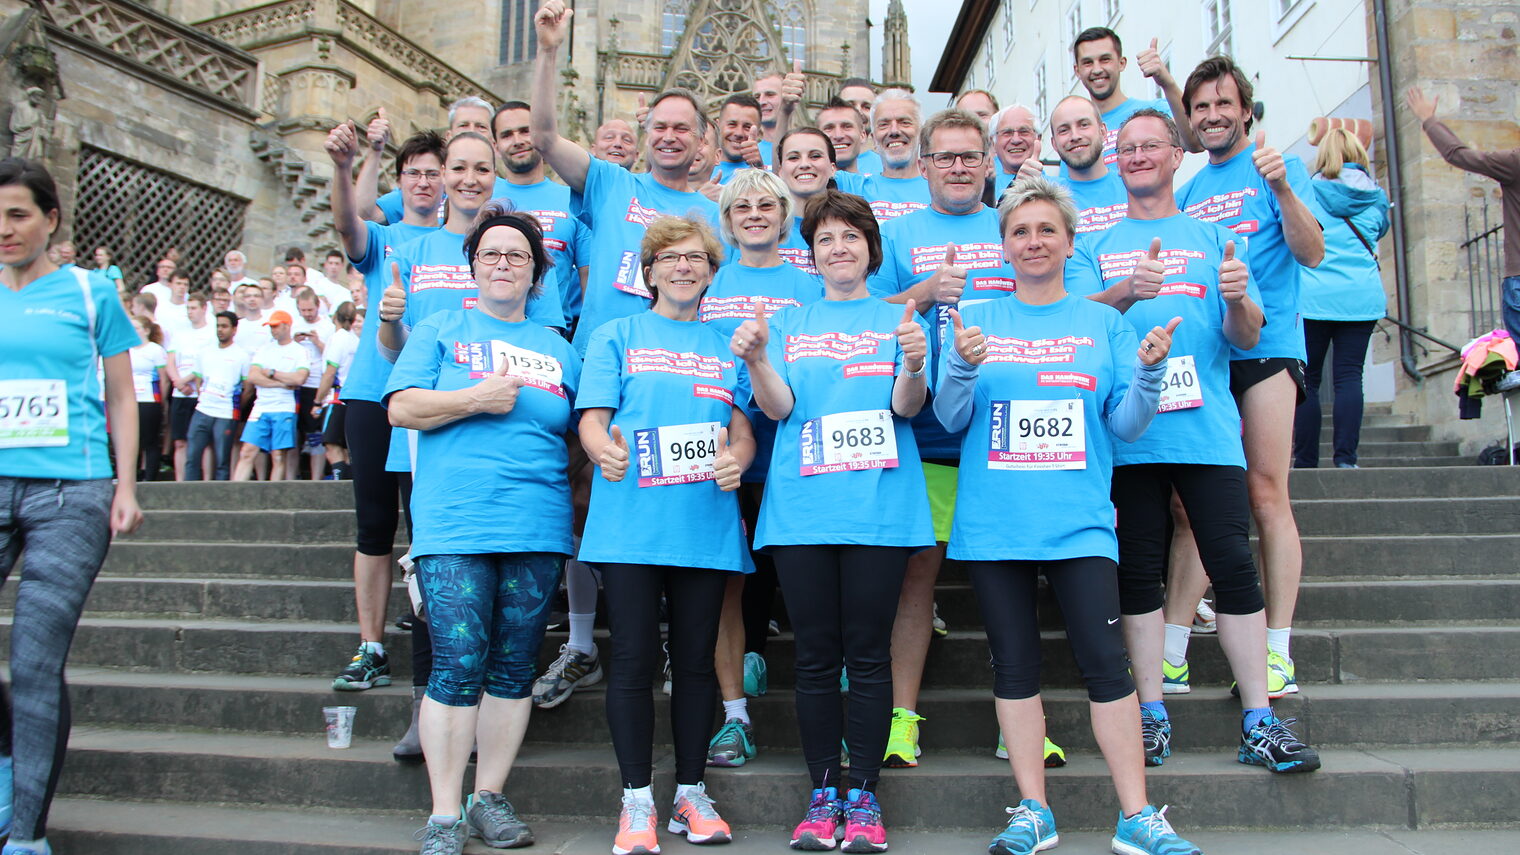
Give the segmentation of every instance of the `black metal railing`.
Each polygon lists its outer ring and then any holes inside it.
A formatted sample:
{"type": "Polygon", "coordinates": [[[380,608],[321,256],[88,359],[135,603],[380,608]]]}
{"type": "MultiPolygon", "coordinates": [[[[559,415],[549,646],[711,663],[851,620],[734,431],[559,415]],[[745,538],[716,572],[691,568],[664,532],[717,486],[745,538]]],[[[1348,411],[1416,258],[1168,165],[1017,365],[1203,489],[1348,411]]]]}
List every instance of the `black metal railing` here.
{"type": "Polygon", "coordinates": [[[1470,336],[1476,337],[1503,326],[1502,308],[1502,289],[1503,246],[1502,223],[1491,225],[1488,201],[1486,197],[1478,213],[1470,207],[1464,211],[1465,241],[1459,246],[1466,254],[1469,290],[1470,336]]]}

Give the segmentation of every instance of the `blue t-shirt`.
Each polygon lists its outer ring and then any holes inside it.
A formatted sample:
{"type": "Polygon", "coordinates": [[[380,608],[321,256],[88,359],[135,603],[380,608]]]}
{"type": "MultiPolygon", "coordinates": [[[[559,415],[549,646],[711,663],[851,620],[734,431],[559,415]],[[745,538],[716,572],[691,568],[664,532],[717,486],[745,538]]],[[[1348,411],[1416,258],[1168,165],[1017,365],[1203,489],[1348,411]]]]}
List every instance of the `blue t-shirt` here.
{"type": "Polygon", "coordinates": [[[860,151],[855,162],[856,172],[862,175],[878,174],[883,171],[884,165],[878,152],[872,149],[860,151]]]}
{"type": "Polygon", "coordinates": [[[496,181],[497,198],[509,199],[515,210],[533,214],[542,228],[545,248],[553,265],[552,274],[545,274],[545,282],[552,280],[560,296],[563,315],[566,320],[579,316],[582,296],[578,269],[589,264],[591,233],[583,222],[571,215],[570,188],[548,179],[531,185],[517,185],[501,180],[496,181]]]}
{"type": "Polygon", "coordinates": [[[923,176],[908,178],[890,178],[877,174],[870,174],[860,180],[858,189],[848,190],[841,184],[839,188],[845,192],[854,192],[867,200],[877,221],[883,223],[917,210],[930,207],[931,197],[927,181],[923,176]]]}
{"type": "Polygon", "coordinates": [[[572,209],[592,227],[590,270],[574,344],[583,353],[593,333],[609,320],[642,312],[649,307],[649,291],[643,280],[640,258],[640,244],[647,226],[662,215],[706,217],[716,233],[718,226],[717,205],[699,193],[674,191],[657,182],[651,173],[636,173],[591,157],[583,191],[572,194],[572,209]]]}
{"type": "MultiPolygon", "coordinates": [[[[1227,306],[1218,289],[1218,273],[1226,243],[1235,237],[1226,229],[1179,214],[1156,220],[1124,219],[1076,246],[1076,253],[1066,267],[1066,287],[1073,294],[1086,297],[1097,293],[1132,275],[1135,264],[1145,256],[1154,237],[1162,240],[1161,260],[1168,266],[1160,297],[1136,302],[1124,314],[1139,337],[1179,316],[1184,319],[1173,335],[1168,378],[1159,413],[1139,441],[1116,448],[1115,464],[1174,463],[1244,466],[1239,412],[1229,386],[1230,345],[1222,330],[1227,306]],[[1187,371],[1183,357],[1192,357],[1192,371],[1187,371]],[[1167,387],[1178,400],[1169,405],[1167,387]]],[[[1237,242],[1236,257],[1245,260],[1242,249],[1237,242]]],[[[1254,284],[1247,288],[1251,299],[1256,300],[1254,284]]]]}
{"type": "Polygon", "coordinates": [[[576,400],[576,409],[607,408],[615,410],[611,423],[620,429],[629,446],[630,466],[623,480],[611,483],[596,472],[578,558],[587,563],[615,563],[704,568],[735,572],[751,572],[736,492],[723,492],[709,475],[717,429],[729,426],[736,400],[742,394],[738,372],[726,338],[705,324],[672,320],[651,310],[607,322],[593,334],[587,348],[583,382],[576,400]],[[709,468],[705,479],[696,479],[703,456],[709,468]],[[690,451],[706,443],[705,452],[699,447],[695,464],[690,451]]]}
{"type": "Polygon", "coordinates": [[[538,552],[572,554],[570,491],[565,474],[568,464],[566,436],[570,426],[571,401],[579,385],[580,361],[563,337],[533,321],[506,322],[478,310],[451,309],[434,314],[414,327],[385,387],[385,396],[407,388],[453,391],[472,387],[505,360],[511,365],[509,373],[524,379],[512,411],[504,415],[476,414],[430,430],[417,431],[417,457],[412,497],[412,556],[538,552]]]}
{"type": "MultiPolygon", "coordinates": [[[[963,319],[967,326],[981,326],[989,351],[977,374],[971,417],[966,429],[958,476],[958,494],[967,497],[997,497],[996,501],[957,501],[948,556],[962,561],[1057,560],[1095,555],[1118,560],[1110,486],[1115,441],[1104,419],[1117,408],[1130,387],[1137,350],[1136,332],[1116,309],[1083,297],[1069,296],[1053,304],[1032,306],[1015,297],[966,307],[963,319]],[[1055,409],[1040,410],[1029,402],[1061,402],[1055,409]],[[1052,463],[1047,456],[1061,452],[1072,462],[1052,463]],[[1055,468],[1075,465],[1077,454],[1084,455],[1079,468],[1055,468]],[[1081,410],[1080,423],[1067,406],[1081,410]],[[1030,525],[1009,525],[1012,520],[1027,520],[1030,525]]],[[[940,362],[946,367],[952,357],[947,350],[940,362]]]]}
{"type": "Polygon", "coordinates": [[[790,230],[778,247],[778,251],[785,262],[806,274],[817,275],[817,269],[813,259],[812,250],[804,239],[801,229],[802,218],[798,216],[793,218],[790,230]]]}
{"type": "Polygon", "coordinates": [[[126,352],[140,343],[113,285],[104,287],[80,268],[47,273],[17,291],[0,286],[0,406],[0,477],[87,480],[114,477],[107,442],[104,399],[97,360],[126,352]]]}
{"type": "MultiPolygon", "coordinates": [[[[718,161],[715,165],[720,184],[726,184],[738,170],[751,167],[747,161],[729,161],[720,151],[718,161]]],[[[758,144],[759,152],[765,169],[769,170],[773,168],[773,158],[774,146],[771,142],[761,139],[758,144]]]]}
{"type": "MultiPolygon", "coordinates": [[[[865,197],[865,189],[868,176],[864,174],[841,171],[837,171],[833,177],[836,187],[839,191],[865,197]]],[[[797,211],[793,212],[801,219],[801,211],[797,211]]]]}
{"type": "MultiPolygon", "coordinates": [[[[744,321],[753,318],[753,306],[757,300],[765,305],[768,318],[780,309],[808,304],[823,298],[824,289],[821,280],[790,264],[766,268],[747,267],[733,263],[721,267],[700,303],[699,319],[716,330],[726,344],[744,321]]],[[[749,418],[756,438],[756,460],[744,474],[743,481],[764,483],[774,443],[776,422],[770,419],[751,401],[740,401],[749,418]]],[[[746,369],[742,362],[738,366],[742,376],[746,369]]]]}
{"type": "Polygon", "coordinates": [[[895,334],[904,309],[873,297],[845,301],[825,300],[780,311],[771,320],[768,359],[795,397],[794,409],[779,424],[755,539],[755,547],[808,544],[926,547],[934,544],[925,479],[910,422],[891,413],[892,389],[903,359],[895,334]],[[896,443],[896,466],[869,468],[836,460],[856,454],[850,443],[863,450],[880,449],[888,431],[896,443]],[[841,425],[838,416],[853,413],[874,414],[881,425],[872,428],[852,419],[841,425]]]}
{"type": "Polygon", "coordinates": [[[1079,218],[1076,237],[1079,241],[1089,234],[1102,231],[1126,216],[1128,200],[1127,191],[1117,170],[1110,167],[1103,177],[1095,180],[1079,181],[1066,176],[1057,178],[1056,182],[1068,189],[1078,210],[1079,218]]]}
{"type": "MultiPolygon", "coordinates": [[[[1301,268],[1287,244],[1282,227],[1282,214],[1275,194],[1253,163],[1254,143],[1224,163],[1208,163],[1177,193],[1177,203],[1187,215],[1228,228],[1237,235],[1237,251],[1249,239],[1251,275],[1261,292],[1266,320],[1257,346],[1248,351],[1234,349],[1232,358],[1305,358],[1305,345],[1299,306],[1301,268]]],[[[1306,168],[1296,155],[1283,155],[1290,187],[1313,212],[1316,207],[1306,168]]]]}
{"type": "Polygon", "coordinates": [[[387,226],[365,220],[368,239],[365,256],[349,259],[365,279],[367,299],[366,304],[366,319],[342,394],[344,400],[380,401],[392,364],[379,354],[376,341],[380,325],[379,310],[384,290],[392,284],[390,262],[397,248],[436,229],[429,227],[409,225],[399,222],[387,226]]]}
{"type": "MultiPolygon", "coordinates": [[[[969,215],[948,215],[927,207],[882,224],[883,265],[870,280],[871,293],[882,298],[893,296],[930,277],[943,262],[947,245],[953,242],[957,248],[956,265],[968,269],[967,282],[960,305],[964,307],[981,301],[1005,297],[1016,291],[1016,274],[1004,257],[996,209],[984,206],[969,215]]],[[[927,406],[912,422],[920,453],[924,458],[954,460],[960,456],[961,437],[947,433],[927,406]]],[[[929,351],[934,358],[929,367],[936,377],[942,340],[950,337],[951,321],[946,304],[937,306],[930,314],[929,351]]]]}

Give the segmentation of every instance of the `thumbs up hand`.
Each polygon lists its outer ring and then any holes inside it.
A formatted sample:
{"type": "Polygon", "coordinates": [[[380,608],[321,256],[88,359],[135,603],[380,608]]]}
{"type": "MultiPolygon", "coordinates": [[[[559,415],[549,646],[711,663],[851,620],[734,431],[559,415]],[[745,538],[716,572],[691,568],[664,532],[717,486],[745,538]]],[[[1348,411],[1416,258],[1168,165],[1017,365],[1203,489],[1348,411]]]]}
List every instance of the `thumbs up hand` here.
{"type": "Polygon", "coordinates": [[[473,408],[475,412],[504,415],[512,411],[522,383],[520,378],[508,375],[509,362],[503,358],[500,365],[477,384],[472,392],[473,408]]]}
{"type": "Polygon", "coordinates": [[[944,260],[932,275],[923,283],[926,287],[928,297],[932,302],[952,305],[959,302],[966,286],[967,273],[966,269],[957,265],[957,247],[952,243],[946,246],[944,260]]]}
{"type": "Polygon", "coordinates": [[[1245,262],[1235,257],[1235,243],[1232,239],[1226,243],[1222,262],[1219,269],[1219,289],[1222,296],[1227,302],[1238,303],[1246,298],[1249,273],[1245,262]]]}
{"type": "Polygon", "coordinates": [[[732,492],[740,486],[742,471],[729,445],[727,427],[720,427],[718,433],[716,444],[716,454],[714,460],[714,476],[720,490],[727,492],[732,492]]]}
{"type": "Polygon", "coordinates": [[[979,325],[966,328],[957,309],[950,307],[949,312],[953,327],[954,345],[961,358],[973,366],[981,365],[987,358],[985,338],[979,325]]]}
{"type": "Polygon", "coordinates": [[[1158,79],[1159,82],[1168,82],[1170,78],[1169,70],[1161,58],[1158,47],[1158,39],[1152,37],[1148,47],[1141,50],[1136,57],[1137,63],[1144,77],[1158,79]]]}
{"type": "Polygon", "coordinates": [[[731,352],[748,364],[756,364],[764,361],[766,349],[769,339],[769,326],[764,304],[757,299],[754,304],[754,317],[743,322],[735,332],[730,342],[731,352]]]}
{"type": "Polygon", "coordinates": [[[377,116],[369,124],[366,131],[367,140],[372,150],[378,153],[382,151],[390,135],[391,127],[384,107],[379,107],[377,116]]]}
{"type": "Polygon", "coordinates": [[[783,110],[790,113],[802,99],[805,91],[806,79],[802,69],[802,63],[799,58],[793,62],[792,70],[783,77],[781,89],[783,110]]]}
{"type": "Polygon", "coordinates": [[[381,321],[394,322],[401,320],[405,310],[407,297],[397,262],[392,262],[391,266],[394,282],[383,291],[379,312],[381,321]]]}
{"type": "MultiPolygon", "coordinates": [[[[764,168],[765,164],[760,150],[758,137],[752,137],[743,141],[738,147],[738,152],[742,161],[755,168],[764,168]]],[[[760,133],[757,126],[756,134],[760,133]]]]}
{"type": "Polygon", "coordinates": [[[1285,162],[1283,156],[1275,149],[1267,146],[1265,131],[1259,131],[1255,139],[1256,149],[1252,156],[1253,162],[1259,174],[1272,186],[1274,190],[1287,188],[1285,162]]]}
{"type": "Polygon", "coordinates": [[[345,174],[352,166],[357,150],[357,135],[353,123],[347,120],[331,129],[324,143],[324,148],[333,162],[339,174],[345,174]]]}
{"type": "Polygon", "coordinates": [[[927,340],[924,330],[917,322],[914,316],[917,308],[915,300],[909,298],[904,307],[904,313],[895,332],[899,346],[903,353],[903,366],[909,373],[916,374],[922,371],[926,362],[927,352],[927,340]]]}
{"type": "Polygon", "coordinates": [[[635,126],[641,129],[645,126],[650,111],[645,94],[641,93],[637,96],[637,106],[635,112],[635,126]]]}
{"type": "Polygon", "coordinates": [[[1156,365],[1166,359],[1172,344],[1172,335],[1183,320],[1181,316],[1173,318],[1165,327],[1156,326],[1149,332],[1140,346],[1137,355],[1140,362],[1145,365],[1150,366],[1156,365]]]}
{"type": "Polygon", "coordinates": [[[1161,247],[1161,238],[1153,238],[1145,257],[1136,264],[1134,271],[1130,278],[1131,297],[1135,301],[1153,299],[1158,296],[1166,275],[1166,266],[1159,258],[1161,247]]]}
{"type": "Polygon", "coordinates": [[[612,425],[609,434],[611,442],[603,446],[597,462],[601,470],[603,478],[610,482],[617,482],[622,480],[626,473],[629,466],[629,447],[618,426],[612,425]]]}

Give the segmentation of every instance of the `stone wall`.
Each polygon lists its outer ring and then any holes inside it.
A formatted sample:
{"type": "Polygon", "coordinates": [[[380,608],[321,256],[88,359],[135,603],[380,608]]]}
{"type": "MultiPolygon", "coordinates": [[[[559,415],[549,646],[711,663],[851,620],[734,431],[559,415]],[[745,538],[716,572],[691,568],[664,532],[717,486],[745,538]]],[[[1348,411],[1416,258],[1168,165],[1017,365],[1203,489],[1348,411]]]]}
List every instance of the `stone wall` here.
{"type": "MultiPolygon", "coordinates": [[[[1491,0],[1388,0],[1393,85],[1397,108],[1411,296],[1411,324],[1460,346],[1469,340],[1472,320],[1466,254],[1459,248],[1464,239],[1463,211],[1479,209],[1486,197],[1496,220],[1500,193],[1494,181],[1457,170],[1442,160],[1404,104],[1403,93],[1412,84],[1439,98],[1437,116],[1471,147],[1490,150],[1520,147],[1520,37],[1520,3],[1491,0]]],[[[1455,366],[1440,347],[1419,359],[1423,379],[1417,382],[1399,370],[1395,408],[1436,426],[1438,438],[1463,439],[1463,453],[1474,453],[1505,434],[1502,407],[1497,399],[1488,402],[1481,421],[1458,421],[1453,386],[1455,366]]],[[[1397,339],[1379,345],[1378,360],[1398,358],[1397,339]]],[[[1369,1],[1369,55],[1376,55],[1375,29],[1369,1]]],[[[1390,295],[1394,294],[1392,265],[1384,266],[1390,295]]],[[[1380,112],[1383,94],[1373,85],[1374,108],[1380,112]]],[[[1390,238],[1381,246],[1386,258],[1392,255],[1390,238]]]]}

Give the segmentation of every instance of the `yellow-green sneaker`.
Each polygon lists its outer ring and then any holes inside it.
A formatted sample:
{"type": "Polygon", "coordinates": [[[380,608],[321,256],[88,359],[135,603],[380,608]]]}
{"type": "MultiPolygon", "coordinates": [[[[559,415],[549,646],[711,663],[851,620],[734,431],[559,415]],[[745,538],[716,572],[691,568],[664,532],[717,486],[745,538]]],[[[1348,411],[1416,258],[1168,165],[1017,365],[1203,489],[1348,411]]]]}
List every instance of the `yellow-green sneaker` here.
{"type": "MultiPolygon", "coordinates": [[[[1056,768],[1063,767],[1067,762],[1064,750],[1047,736],[1044,741],[1044,767],[1049,768],[1056,768]]],[[[994,756],[998,759],[1007,760],[1009,756],[1003,735],[999,732],[998,742],[994,756]]]]}
{"type": "Polygon", "coordinates": [[[922,752],[919,746],[919,724],[924,718],[904,708],[894,708],[883,765],[889,768],[908,768],[918,766],[917,759],[922,752]]]}
{"type": "Polygon", "coordinates": [[[1295,676],[1295,667],[1292,660],[1273,651],[1269,651],[1267,658],[1267,680],[1268,698],[1273,699],[1278,699],[1288,694],[1296,694],[1299,690],[1295,676]]]}
{"type": "Polygon", "coordinates": [[[1175,666],[1163,658],[1162,669],[1162,694],[1185,694],[1190,693],[1190,672],[1188,663],[1184,661],[1180,666],[1175,666]]]}

